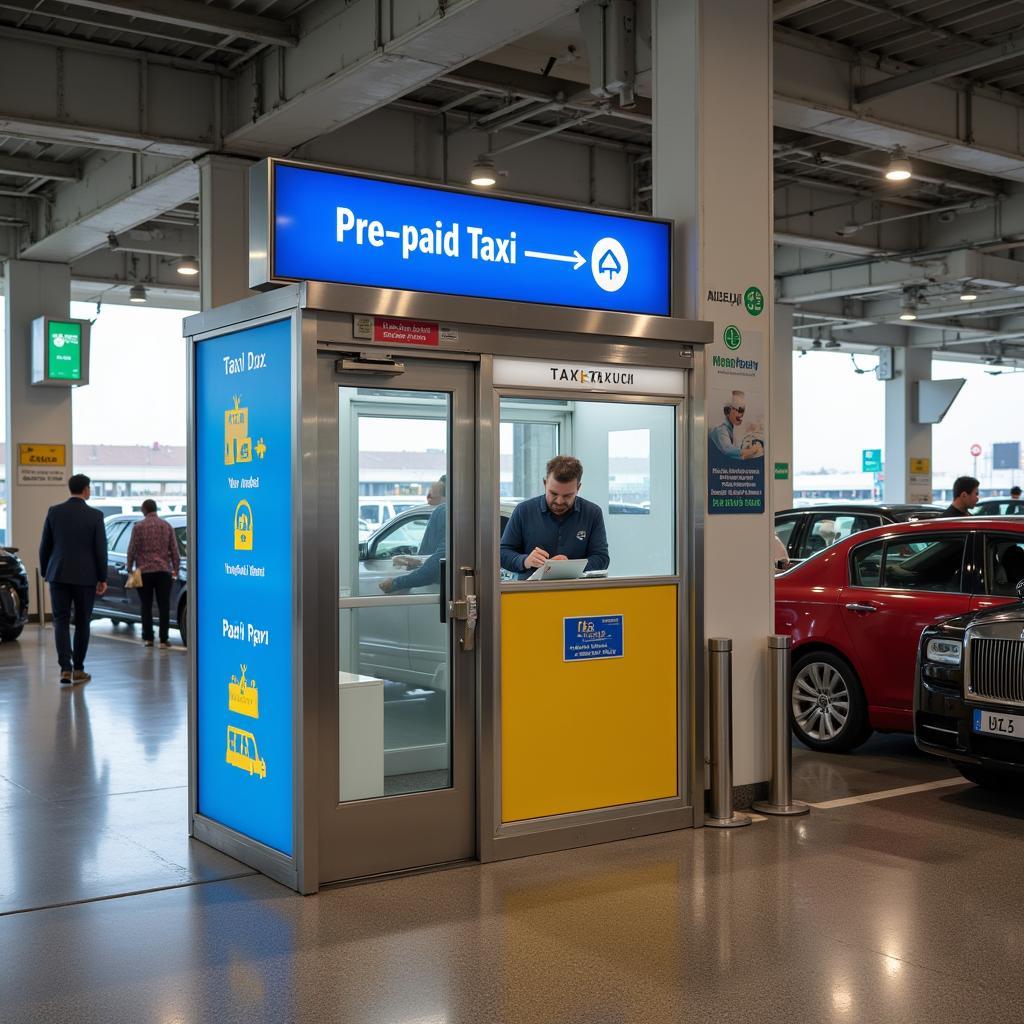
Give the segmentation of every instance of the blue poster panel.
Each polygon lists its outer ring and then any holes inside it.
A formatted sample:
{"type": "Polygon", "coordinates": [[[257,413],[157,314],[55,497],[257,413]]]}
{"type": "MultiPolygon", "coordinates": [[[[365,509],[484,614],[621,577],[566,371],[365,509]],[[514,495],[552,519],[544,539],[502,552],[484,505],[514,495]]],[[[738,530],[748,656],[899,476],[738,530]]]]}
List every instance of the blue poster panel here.
{"type": "Polygon", "coordinates": [[[567,617],[563,620],[564,628],[564,661],[596,660],[623,657],[623,615],[604,615],[589,617],[585,616],[567,617]]]}
{"type": "Polygon", "coordinates": [[[290,856],[293,844],[292,622],[295,572],[292,563],[292,376],[291,323],[288,319],[203,341],[195,345],[196,411],[196,492],[190,512],[195,522],[197,713],[198,810],[201,814],[290,856]]]}
{"type": "Polygon", "coordinates": [[[765,511],[765,455],[767,447],[764,344],[760,332],[741,331],[731,324],[723,332],[715,331],[723,337],[708,349],[708,514],[759,514],[765,511]]]}
{"type": "Polygon", "coordinates": [[[671,226],[665,222],[373,179],[339,172],[274,163],[272,222],[275,278],[322,281],[667,316],[670,312],[671,226]]]}

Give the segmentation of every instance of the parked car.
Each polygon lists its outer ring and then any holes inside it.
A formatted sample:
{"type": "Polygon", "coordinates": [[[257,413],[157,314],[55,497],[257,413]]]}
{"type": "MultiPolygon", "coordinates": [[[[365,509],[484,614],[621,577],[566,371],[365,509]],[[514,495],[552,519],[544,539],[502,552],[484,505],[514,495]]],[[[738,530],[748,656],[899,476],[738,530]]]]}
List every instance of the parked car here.
{"type": "Polygon", "coordinates": [[[1024,564],[1024,522],[1010,517],[960,517],[889,525],[847,537],[776,577],[776,632],[793,636],[791,703],[794,735],[814,750],[847,751],[864,742],[873,730],[911,732],[916,654],[923,629],[942,619],[1015,600],[1015,585],[1024,564]]]}
{"type": "Polygon", "coordinates": [[[884,524],[914,521],[938,517],[943,510],[936,506],[921,504],[886,504],[830,503],[781,511],[775,514],[775,531],[787,549],[791,563],[796,563],[852,535],[884,524]]]}
{"type": "MultiPolygon", "coordinates": [[[[424,503],[398,514],[373,534],[369,541],[359,544],[358,596],[382,598],[375,606],[360,608],[358,621],[360,671],[413,687],[440,687],[440,678],[446,671],[446,653],[444,649],[444,630],[440,623],[437,603],[433,601],[410,603],[399,600],[403,596],[439,595],[439,586],[421,587],[401,592],[398,600],[393,594],[385,597],[379,587],[380,581],[408,572],[406,568],[394,565],[393,558],[402,555],[416,555],[433,508],[424,503]]],[[[503,530],[516,503],[503,500],[500,505],[499,530],[503,530]]]]}
{"type": "Polygon", "coordinates": [[[915,696],[914,721],[915,740],[920,750],[946,758],[966,779],[991,789],[1018,788],[1024,779],[1024,576],[1016,587],[1020,600],[1014,604],[955,617],[925,629],[920,640],[915,696]]]}
{"type": "Polygon", "coordinates": [[[983,516],[1002,515],[1024,515],[1024,500],[1012,498],[1008,497],[987,498],[979,502],[974,510],[974,514],[983,516]]]}
{"type": "Polygon", "coordinates": [[[400,514],[417,508],[429,510],[425,494],[393,497],[363,496],[358,499],[357,515],[359,519],[367,524],[371,530],[376,530],[400,514]]]}
{"type": "Polygon", "coordinates": [[[12,641],[17,639],[21,633],[27,620],[29,612],[29,583],[24,564],[17,554],[17,549],[0,547],[0,641],[12,641]]]}
{"type": "MultiPolygon", "coordinates": [[[[95,599],[93,618],[109,618],[115,622],[141,622],[141,613],[139,599],[135,592],[126,588],[127,574],[127,552],[134,524],[143,518],[142,513],[131,513],[111,516],[105,519],[108,553],[107,592],[95,599]]],[[[182,559],[179,577],[172,581],[170,597],[170,625],[179,631],[182,643],[187,643],[187,618],[186,517],[180,513],[163,516],[174,529],[182,559]]],[[[154,620],[156,611],[154,600],[154,620]]]]}

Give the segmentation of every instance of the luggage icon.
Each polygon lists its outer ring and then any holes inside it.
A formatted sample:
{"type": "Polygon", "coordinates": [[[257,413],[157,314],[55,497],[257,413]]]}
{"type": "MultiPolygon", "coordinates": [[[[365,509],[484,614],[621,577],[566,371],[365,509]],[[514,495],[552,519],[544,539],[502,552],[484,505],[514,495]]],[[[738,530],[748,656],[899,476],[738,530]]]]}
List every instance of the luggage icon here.
{"type": "Polygon", "coordinates": [[[253,516],[251,506],[247,500],[243,499],[237,503],[234,515],[234,550],[252,551],[253,546],[253,516]]]}
{"type": "Polygon", "coordinates": [[[255,718],[259,718],[258,691],[255,681],[246,677],[247,666],[243,663],[240,667],[240,678],[232,674],[229,684],[228,691],[229,697],[228,702],[230,711],[255,718]]]}

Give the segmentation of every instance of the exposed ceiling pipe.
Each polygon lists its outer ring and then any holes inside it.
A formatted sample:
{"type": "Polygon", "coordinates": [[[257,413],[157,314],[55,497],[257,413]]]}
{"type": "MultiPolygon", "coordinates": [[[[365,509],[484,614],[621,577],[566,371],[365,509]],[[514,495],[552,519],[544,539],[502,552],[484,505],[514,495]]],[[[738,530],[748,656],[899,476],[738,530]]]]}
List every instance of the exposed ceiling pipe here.
{"type": "Polygon", "coordinates": [[[897,215],[860,222],[850,223],[837,230],[836,234],[842,238],[856,233],[866,228],[920,217],[943,214],[968,209],[974,211],[979,211],[989,208],[1000,200],[996,199],[991,201],[983,201],[975,200],[897,215]]]}

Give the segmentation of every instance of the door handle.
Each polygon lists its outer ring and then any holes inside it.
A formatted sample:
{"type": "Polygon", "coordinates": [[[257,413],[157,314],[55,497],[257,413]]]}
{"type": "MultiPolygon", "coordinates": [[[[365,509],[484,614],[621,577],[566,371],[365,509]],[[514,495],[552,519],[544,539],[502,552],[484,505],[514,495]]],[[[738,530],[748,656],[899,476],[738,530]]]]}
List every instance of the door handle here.
{"type": "Polygon", "coordinates": [[[448,603],[447,598],[447,559],[442,557],[439,561],[439,619],[441,624],[446,624],[447,620],[448,603]]]}
{"type": "Polygon", "coordinates": [[[462,578],[462,590],[463,596],[449,603],[449,613],[454,621],[460,621],[464,623],[463,631],[459,641],[461,648],[466,651],[475,651],[475,640],[478,621],[478,600],[475,587],[475,570],[468,566],[461,566],[460,571],[462,578]]]}
{"type": "Polygon", "coordinates": [[[846,610],[847,610],[859,613],[873,613],[878,611],[879,609],[873,605],[860,603],[849,603],[845,605],[846,610]]]}

